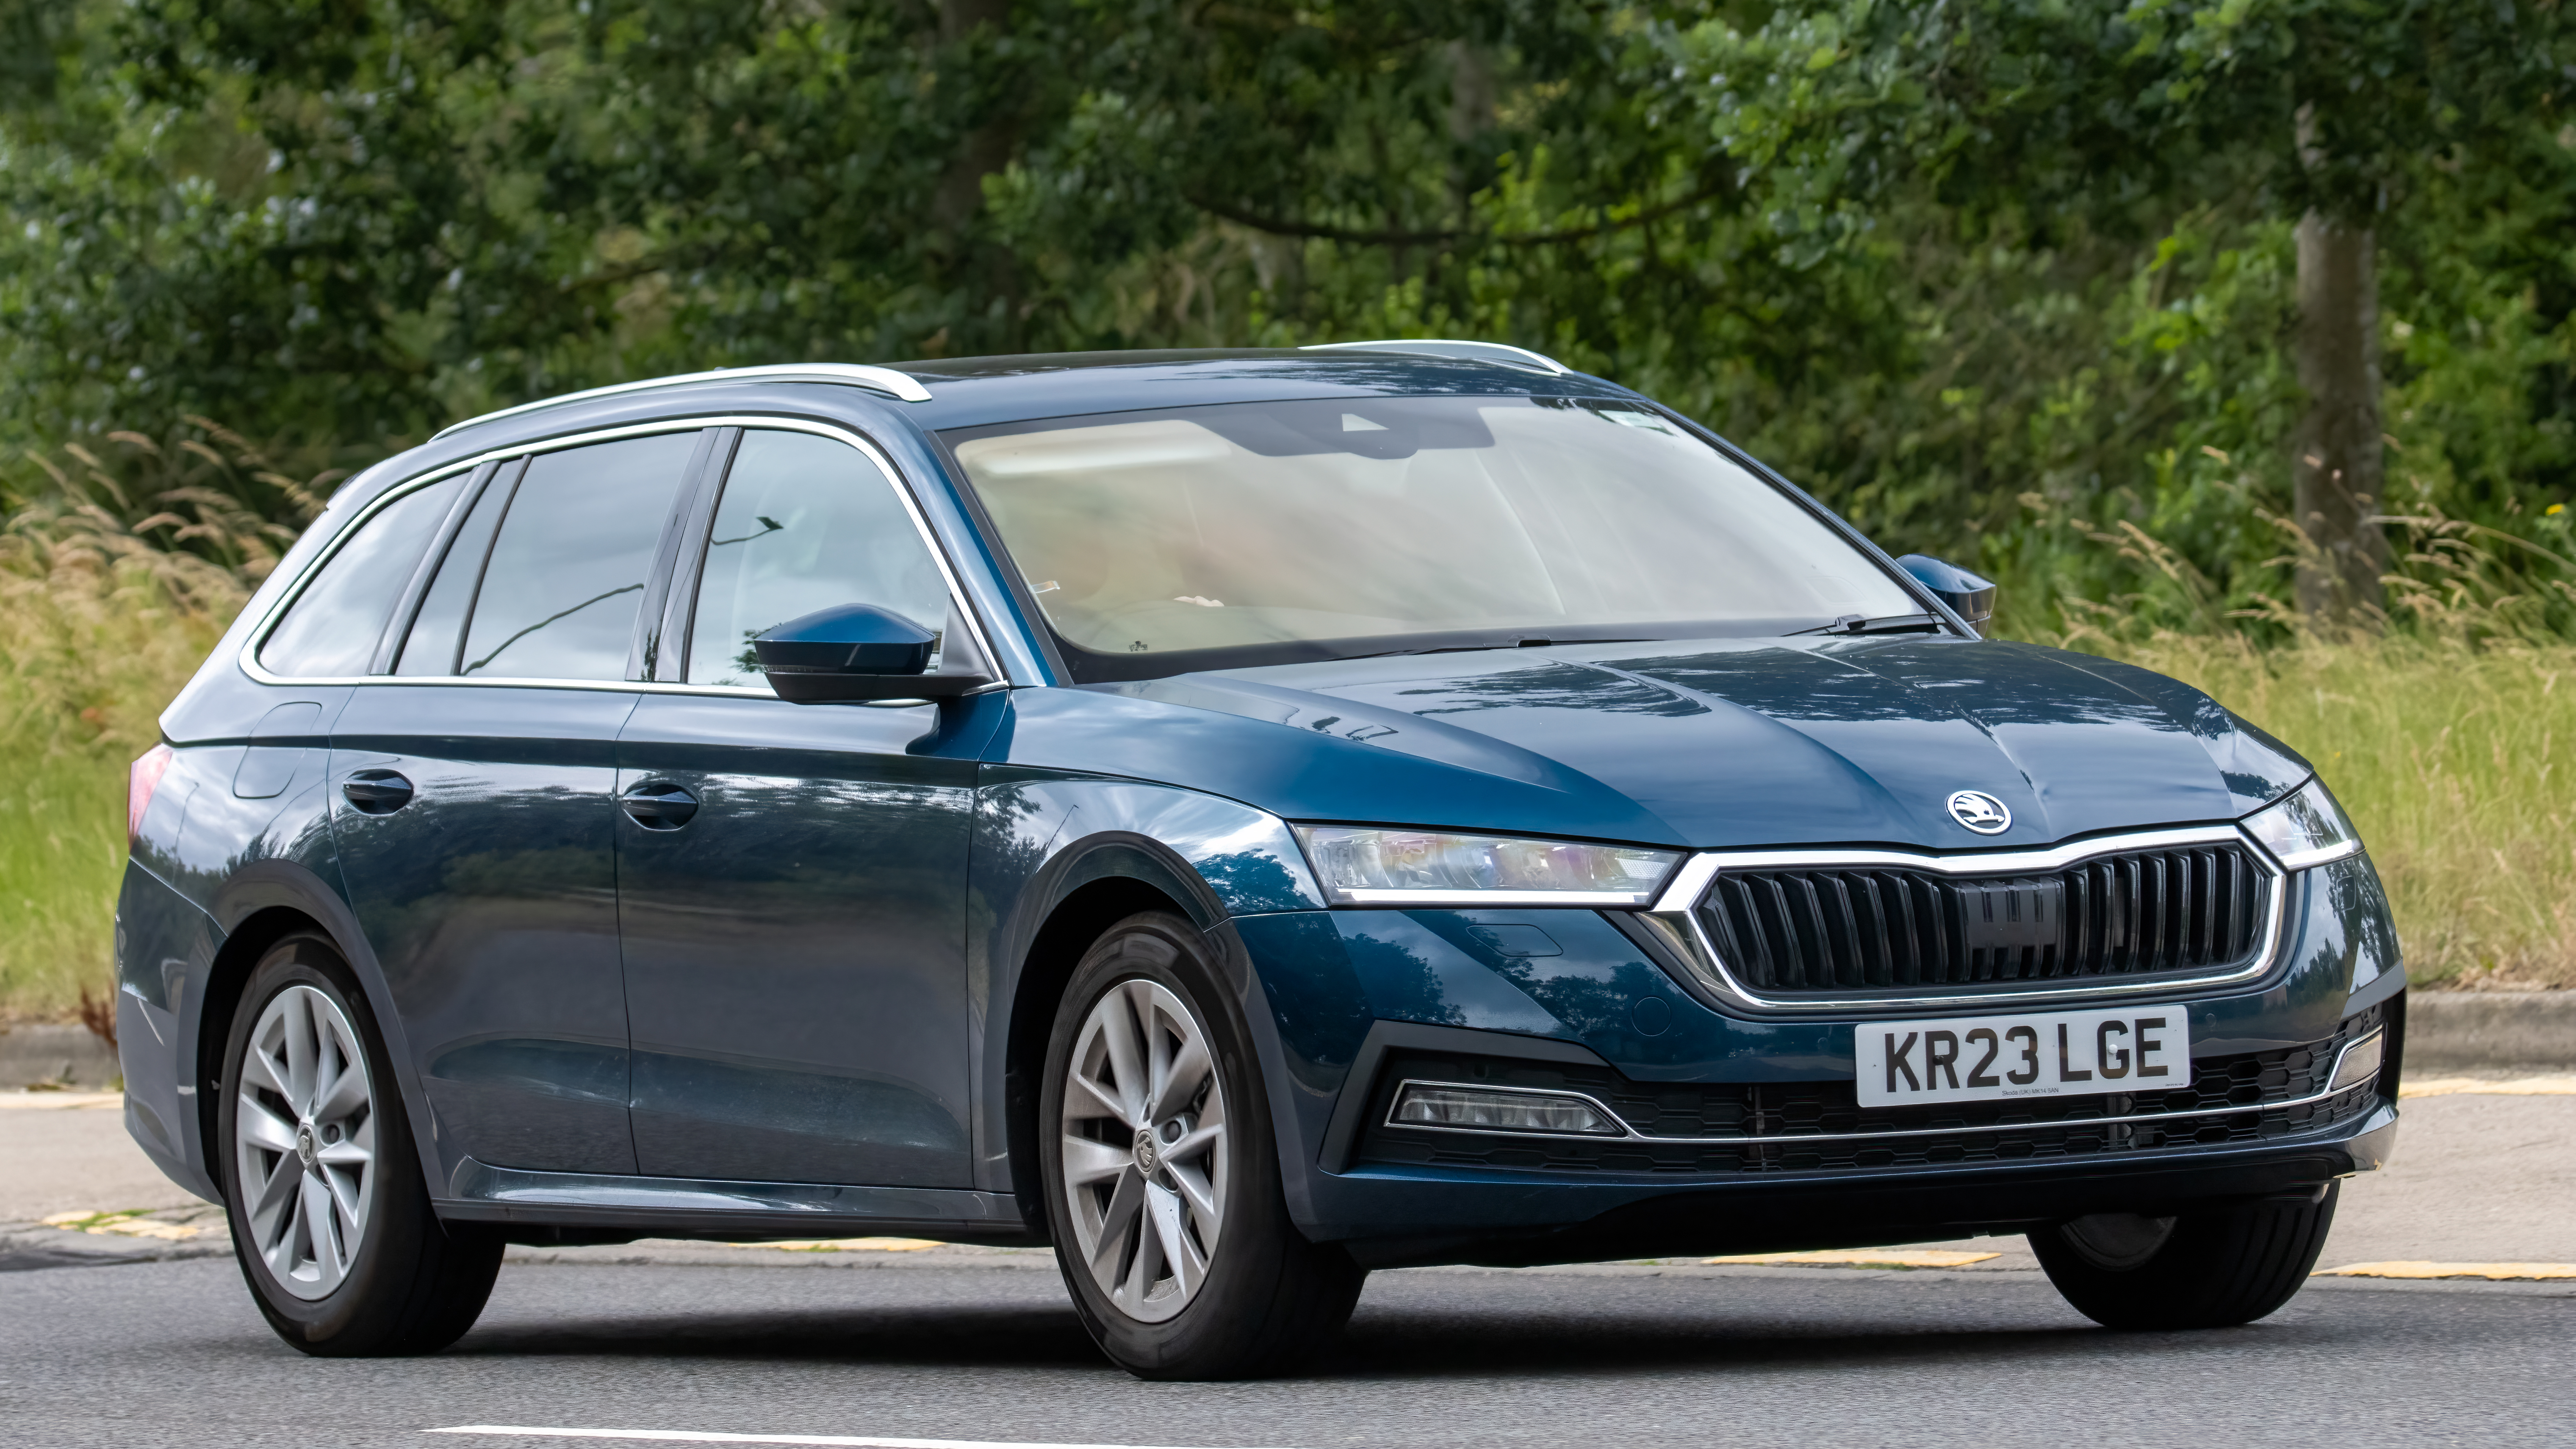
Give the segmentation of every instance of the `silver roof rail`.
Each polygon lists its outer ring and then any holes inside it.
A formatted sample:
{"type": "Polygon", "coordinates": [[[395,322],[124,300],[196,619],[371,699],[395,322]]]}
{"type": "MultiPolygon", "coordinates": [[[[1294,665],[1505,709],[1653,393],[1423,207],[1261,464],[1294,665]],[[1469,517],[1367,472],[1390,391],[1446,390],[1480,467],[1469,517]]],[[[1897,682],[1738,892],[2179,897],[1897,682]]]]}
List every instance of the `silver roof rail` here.
{"type": "Polygon", "coordinates": [[[1519,347],[1485,341],[1438,339],[1388,339],[1308,345],[1299,350],[1338,350],[1404,353],[1490,362],[1562,375],[1572,371],[1553,359],[1519,347]]]}
{"type": "Polygon", "coordinates": [[[929,402],[933,396],[918,380],[897,370],[878,366],[832,363],[805,363],[754,366],[698,372],[600,387],[498,410],[452,424],[432,436],[434,440],[490,421],[577,402],[661,387],[716,381],[812,381],[853,385],[881,392],[906,402],[929,402]]]}

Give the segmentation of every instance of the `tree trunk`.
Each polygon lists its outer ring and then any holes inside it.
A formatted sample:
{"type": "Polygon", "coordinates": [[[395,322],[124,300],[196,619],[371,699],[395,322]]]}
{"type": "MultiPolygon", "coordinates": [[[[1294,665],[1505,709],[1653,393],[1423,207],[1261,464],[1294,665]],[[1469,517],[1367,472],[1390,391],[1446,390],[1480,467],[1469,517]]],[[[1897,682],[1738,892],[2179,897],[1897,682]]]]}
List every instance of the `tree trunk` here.
{"type": "MultiPolygon", "coordinates": [[[[963,136],[934,188],[929,207],[931,257],[942,284],[1004,301],[998,318],[965,318],[966,333],[952,336],[952,328],[941,327],[934,354],[1024,351],[1015,265],[1009,250],[977,240],[974,224],[984,207],[983,180],[1006,169],[1016,145],[1017,116],[1008,112],[990,117],[963,136]]],[[[1012,0],[939,0],[939,41],[952,52],[982,29],[1000,35],[1009,29],[1012,0]]]]}
{"type": "Polygon", "coordinates": [[[2327,219],[2313,210],[2296,227],[2298,322],[2295,346],[2297,375],[2308,401],[2293,448],[2294,518],[2306,541],[2297,560],[2297,605],[2310,622],[2332,630],[2375,627],[2383,617],[2383,576],[2390,567],[2390,548],[2373,516],[2382,512],[2383,466],[2374,234],[2370,228],[2327,219]]]}

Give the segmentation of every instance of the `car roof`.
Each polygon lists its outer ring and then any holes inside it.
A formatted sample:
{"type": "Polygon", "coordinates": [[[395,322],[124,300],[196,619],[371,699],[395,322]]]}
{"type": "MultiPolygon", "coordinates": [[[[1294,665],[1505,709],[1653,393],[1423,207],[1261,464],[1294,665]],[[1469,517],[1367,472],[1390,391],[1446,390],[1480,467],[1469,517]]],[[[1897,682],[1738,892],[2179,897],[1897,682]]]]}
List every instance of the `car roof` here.
{"type": "Polygon", "coordinates": [[[1287,349],[1108,351],[918,360],[882,365],[807,363],[725,369],[620,384],[521,405],[452,424],[433,440],[459,439],[501,423],[614,399],[634,401],[680,389],[751,384],[835,384],[894,399],[911,422],[929,430],[1095,412],[1219,402],[1311,397],[1446,394],[1624,395],[1625,390],[1566,369],[1550,358],[1505,344],[1437,339],[1403,339],[1287,349]]]}
{"type": "Polygon", "coordinates": [[[484,454],[542,444],[550,439],[682,417],[761,414],[837,418],[865,430],[881,430],[890,418],[925,433],[1088,414],[1238,402],[1425,395],[1637,398],[1633,392],[1522,349],[1475,341],[1405,339],[1288,349],[1109,351],[919,360],[882,365],[803,363],[725,369],[644,380],[541,400],[453,423],[427,442],[366,471],[333,494],[332,510],[362,504],[404,479],[484,454]]]}

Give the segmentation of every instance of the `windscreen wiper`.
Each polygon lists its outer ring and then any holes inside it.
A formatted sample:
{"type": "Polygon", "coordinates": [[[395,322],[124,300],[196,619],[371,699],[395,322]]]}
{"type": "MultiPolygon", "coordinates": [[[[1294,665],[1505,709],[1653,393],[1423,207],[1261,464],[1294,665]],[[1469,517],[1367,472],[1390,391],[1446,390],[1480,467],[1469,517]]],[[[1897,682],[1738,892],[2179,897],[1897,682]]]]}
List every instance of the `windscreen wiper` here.
{"type": "Polygon", "coordinates": [[[1550,637],[1529,636],[1510,641],[1487,644],[1439,646],[1388,650],[1364,654],[1337,656],[1342,659],[1357,659],[1435,654],[1457,652],[1476,652],[1553,646],[1560,644],[1578,645],[1653,642],[1646,638],[1576,639],[1558,639],[1550,637]]]}
{"type": "Polygon", "coordinates": [[[1856,615],[1844,615],[1825,625],[1791,632],[1791,636],[1812,634],[1843,635],[1863,635],[1916,632],[1939,632],[1946,623],[1938,614],[1917,613],[1873,618],[1856,615]]]}

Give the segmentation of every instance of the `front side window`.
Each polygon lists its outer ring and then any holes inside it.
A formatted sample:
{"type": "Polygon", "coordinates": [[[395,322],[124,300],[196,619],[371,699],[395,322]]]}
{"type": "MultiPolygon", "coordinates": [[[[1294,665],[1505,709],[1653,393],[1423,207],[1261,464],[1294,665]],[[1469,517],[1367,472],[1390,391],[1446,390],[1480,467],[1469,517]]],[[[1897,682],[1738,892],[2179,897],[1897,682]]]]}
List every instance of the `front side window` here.
{"type": "Polygon", "coordinates": [[[1546,398],[1388,398],[1192,407],[952,432],[945,436],[1080,679],[1151,678],[1183,670],[1498,643],[1785,634],[1825,626],[1846,615],[1884,619],[1921,608],[1888,573],[1790,497],[1655,413],[1614,403],[1546,398]]]}
{"type": "Polygon", "coordinates": [[[885,608],[936,632],[946,627],[950,598],[939,569],[892,485],[861,453],[844,443],[803,432],[754,429],[744,433],[713,518],[691,629],[686,676],[690,683],[754,687],[765,683],[751,640],[782,622],[822,609],[859,602],[885,608]]]}
{"type": "Polygon", "coordinates": [[[388,620],[423,555],[468,480],[460,475],[423,487],[394,500],[358,526],[356,533],[323,564],[317,577],[303,589],[258,652],[260,665],[274,674],[292,678],[352,677],[366,674],[388,620]]]}
{"type": "Polygon", "coordinates": [[[636,617],[667,517],[698,440],[697,432],[674,432],[563,449],[534,456],[508,502],[474,602],[458,672],[466,677],[619,680],[626,676],[636,617]]]}

